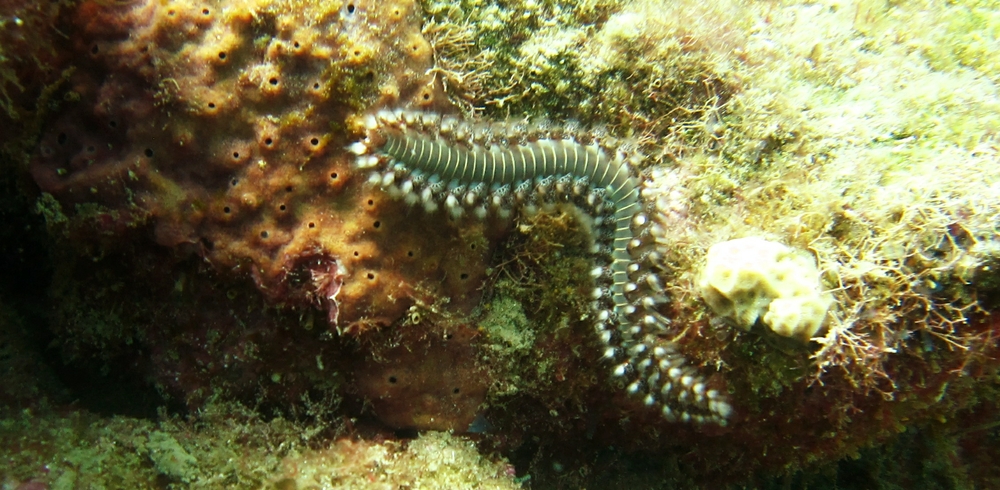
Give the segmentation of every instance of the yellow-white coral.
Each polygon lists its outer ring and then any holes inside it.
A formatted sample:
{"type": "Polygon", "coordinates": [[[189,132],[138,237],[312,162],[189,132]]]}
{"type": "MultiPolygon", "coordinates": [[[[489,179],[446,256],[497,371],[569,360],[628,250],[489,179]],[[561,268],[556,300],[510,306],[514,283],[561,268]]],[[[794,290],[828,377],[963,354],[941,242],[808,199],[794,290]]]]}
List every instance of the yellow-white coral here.
{"type": "Polygon", "coordinates": [[[708,250],[707,263],[700,280],[700,289],[705,300],[716,313],[728,318],[738,327],[749,330],[759,319],[774,332],[782,336],[807,340],[821,330],[833,297],[820,288],[819,272],[813,259],[805,254],[781,244],[754,237],[749,237],[715,244],[708,250]]]}

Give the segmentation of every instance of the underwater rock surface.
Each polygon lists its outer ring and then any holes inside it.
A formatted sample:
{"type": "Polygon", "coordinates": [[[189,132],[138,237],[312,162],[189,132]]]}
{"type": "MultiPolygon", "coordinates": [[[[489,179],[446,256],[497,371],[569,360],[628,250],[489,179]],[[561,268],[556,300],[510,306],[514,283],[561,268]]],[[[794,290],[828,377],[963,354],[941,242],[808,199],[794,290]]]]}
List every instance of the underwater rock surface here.
{"type": "Polygon", "coordinates": [[[273,488],[350,488],[359,484],[463,488],[764,487],[784,483],[876,487],[882,479],[989,487],[1000,477],[995,471],[1000,280],[1000,104],[996,10],[975,2],[945,7],[838,2],[755,5],[657,1],[515,2],[215,0],[8,2],[0,12],[0,116],[5,253],[0,302],[4,402],[0,402],[4,485],[14,488],[164,487],[273,488]],[[760,321],[735,322],[714,310],[699,283],[713,246],[757,236],[809,263],[806,291],[822,300],[807,329],[780,336],[760,321]]]}

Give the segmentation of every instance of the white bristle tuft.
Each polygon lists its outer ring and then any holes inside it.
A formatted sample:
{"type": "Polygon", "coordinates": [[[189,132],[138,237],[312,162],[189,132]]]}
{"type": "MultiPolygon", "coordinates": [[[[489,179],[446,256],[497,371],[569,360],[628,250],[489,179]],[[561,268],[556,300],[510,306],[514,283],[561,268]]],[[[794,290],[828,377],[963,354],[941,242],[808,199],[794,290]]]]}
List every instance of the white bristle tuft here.
{"type": "Polygon", "coordinates": [[[390,171],[385,173],[382,178],[381,183],[382,187],[388,187],[394,183],[395,177],[395,173],[390,171]]]}
{"type": "Polygon", "coordinates": [[[441,116],[435,113],[424,113],[422,116],[422,123],[427,126],[435,126],[441,121],[441,116]]]}
{"type": "Polygon", "coordinates": [[[673,410],[668,406],[664,405],[662,409],[662,414],[668,421],[672,422],[676,422],[676,416],[673,410]]]}
{"type": "Polygon", "coordinates": [[[648,274],[646,277],[646,281],[650,288],[658,292],[665,290],[658,276],[654,274],[648,274]]]}
{"type": "Polygon", "coordinates": [[[348,145],[348,151],[358,156],[366,154],[368,152],[368,148],[366,144],[360,141],[348,145]]]}
{"type": "Polygon", "coordinates": [[[618,377],[624,376],[628,371],[628,365],[627,363],[623,363],[616,366],[614,370],[613,369],[613,374],[618,377]]]}
{"type": "Polygon", "coordinates": [[[446,116],[442,118],[440,125],[441,129],[440,131],[445,134],[454,132],[461,123],[455,117],[451,116],[446,116]]]}
{"type": "Polygon", "coordinates": [[[705,387],[704,383],[700,382],[697,383],[696,382],[692,388],[692,389],[696,394],[701,396],[705,395],[705,387]]]}
{"type": "Polygon", "coordinates": [[[727,403],[723,401],[713,401],[709,403],[709,407],[712,412],[717,414],[723,418],[729,418],[732,413],[732,407],[727,403]]]}
{"type": "Polygon", "coordinates": [[[356,159],[356,164],[358,168],[371,168],[377,166],[379,161],[378,157],[370,155],[371,156],[361,156],[356,159]]]}

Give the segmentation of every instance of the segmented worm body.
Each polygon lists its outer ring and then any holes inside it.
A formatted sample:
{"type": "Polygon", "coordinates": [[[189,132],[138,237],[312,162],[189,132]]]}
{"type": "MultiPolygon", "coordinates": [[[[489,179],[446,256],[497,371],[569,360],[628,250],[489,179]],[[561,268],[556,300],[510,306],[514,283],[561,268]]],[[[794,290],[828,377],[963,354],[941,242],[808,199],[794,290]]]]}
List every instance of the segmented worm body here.
{"type": "Polygon", "coordinates": [[[408,111],[381,111],[366,118],[367,138],[348,147],[358,156],[357,167],[372,170],[369,182],[414,205],[421,204],[427,212],[435,212],[443,205],[456,218],[468,211],[482,219],[492,212],[505,216],[514,210],[561,202],[571,202],[592,215],[595,235],[594,303],[595,329],[606,347],[604,358],[614,363],[613,375],[631,379],[628,392],[642,396],[646,405],[659,406],[666,419],[725,424],[732,410],[725,396],[708,384],[665,337],[671,323],[659,310],[668,299],[656,270],[659,257],[651,240],[644,240],[650,227],[641,196],[641,182],[634,169],[641,156],[612,140],[581,131],[516,124],[470,124],[452,117],[408,111]]]}

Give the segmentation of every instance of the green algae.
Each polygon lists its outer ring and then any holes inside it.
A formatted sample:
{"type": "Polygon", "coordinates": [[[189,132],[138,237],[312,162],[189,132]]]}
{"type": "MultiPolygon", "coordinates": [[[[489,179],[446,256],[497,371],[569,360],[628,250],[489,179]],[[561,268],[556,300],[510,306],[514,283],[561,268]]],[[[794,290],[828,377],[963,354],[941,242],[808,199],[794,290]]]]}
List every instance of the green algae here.
{"type": "Polygon", "coordinates": [[[33,479],[50,483],[51,488],[80,489],[115,488],[187,488],[191,485],[220,488],[259,488],[277,474],[283,458],[305,448],[308,438],[318,432],[315,428],[281,419],[262,421],[254,411],[234,404],[208,405],[196,420],[187,421],[162,415],[159,421],[121,417],[103,418],[80,410],[62,414],[26,411],[0,419],[0,428],[10,437],[1,452],[10,464],[0,473],[5,481],[27,481],[33,479]],[[38,462],[50,462],[45,473],[38,472],[38,462]],[[231,445],[239,440],[239,448],[231,445]]]}

